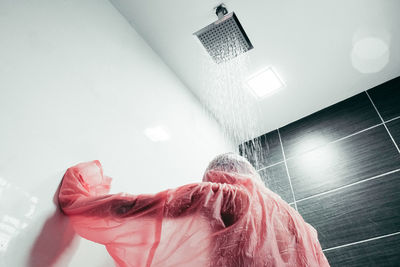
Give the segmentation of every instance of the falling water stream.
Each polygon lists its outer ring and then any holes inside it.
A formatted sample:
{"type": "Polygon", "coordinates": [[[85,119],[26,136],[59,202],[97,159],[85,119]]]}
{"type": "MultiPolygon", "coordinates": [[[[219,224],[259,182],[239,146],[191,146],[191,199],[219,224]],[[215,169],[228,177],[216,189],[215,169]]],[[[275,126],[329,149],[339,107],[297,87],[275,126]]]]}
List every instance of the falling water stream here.
{"type": "Polygon", "coordinates": [[[217,44],[215,49],[210,52],[211,56],[207,54],[204,57],[202,68],[202,77],[205,77],[203,87],[206,90],[203,102],[206,109],[210,110],[220,124],[224,134],[227,138],[231,139],[238,149],[238,152],[248,158],[253,165],[258,169],[266,159],[265,155],[268,151],[268,144],[261,138],[255,138],[258,130],[257,120],[261,115],[258,106],[258,102],[246,86],[245,81],[249,74],[250,58],[248,53],[244,53],[240,44],[235,38],[229,38],[227,42],[217,44]],[[213,57],[217,59],[218,64],[212,60],[213,57]]]}

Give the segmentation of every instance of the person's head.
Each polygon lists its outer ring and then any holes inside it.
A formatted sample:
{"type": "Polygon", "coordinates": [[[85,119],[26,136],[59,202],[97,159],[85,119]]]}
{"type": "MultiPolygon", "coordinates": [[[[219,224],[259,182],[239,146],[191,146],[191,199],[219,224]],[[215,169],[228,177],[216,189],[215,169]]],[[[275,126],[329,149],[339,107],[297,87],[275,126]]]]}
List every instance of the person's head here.
{"type": "Polygon", "coordinates": [[[259,180],[260,182],[260,177],[255,169],[247,159],[241,156],[231,152],[230,153],[226,153],[216,156],[209,164],[207,168],[203,177],[203,181],[206,182],[210,181],[209,172],[216,171],[228,173],[235,177],[241,177],[250,178],[254,180],[259,180]]]}

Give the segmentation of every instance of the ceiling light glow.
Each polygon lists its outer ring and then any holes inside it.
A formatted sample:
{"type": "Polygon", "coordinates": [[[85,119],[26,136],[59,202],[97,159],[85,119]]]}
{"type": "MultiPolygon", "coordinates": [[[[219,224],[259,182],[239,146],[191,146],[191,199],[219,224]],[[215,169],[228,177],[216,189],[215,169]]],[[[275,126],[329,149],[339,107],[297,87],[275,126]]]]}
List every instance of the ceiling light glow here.
{"type": "Polygon", "coordinates": [[[159,142],[166,141],[171,138],[170,137],[167,131],[161,126],[158,126],[154,127],[145,129],[144,133],[150,140],[154,142],[159,142]]]}
{"type": "Polygon", "coordinates": [[[271,95],[275,93],[284,86],[283,82],[271,66],[258,72],[247,79],[246,82],[247,85],[253,94],[258,98],[263,98],[271,95]]]}
{"type": "Polygon", "coordinates": [[[362,73],[375,73],[379,72],[387,65],[389,61],[390,53],[389,45],[383,40],[379,38],[373,37],[368,37],[357,41],[354,45],[351,54],[352,66],[362,73]]]}

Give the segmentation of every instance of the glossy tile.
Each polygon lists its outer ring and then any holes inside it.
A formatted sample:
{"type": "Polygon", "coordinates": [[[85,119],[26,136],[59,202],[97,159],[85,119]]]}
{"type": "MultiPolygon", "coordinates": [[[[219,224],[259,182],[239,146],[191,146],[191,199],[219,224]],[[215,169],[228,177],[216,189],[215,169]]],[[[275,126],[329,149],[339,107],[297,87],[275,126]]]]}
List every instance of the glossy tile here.
{"type": "Polygon", "coordinates": [[[389,131],[396,143],[399,148],[400,146],[400,118],[395,120],[394,120],[390,122],[386,123],[386,125],[389,131]]]}
{"type": "Polygon", "coordinates": [[[307,222],[314,226],[317,231],[321,245],[324,249],[359,241],[400,231],[400,171],[378,178],[357,184],[329,193],[305,200],[297,202],[297,206],[300,213],[307,222]]]}
{"type": "Polygon", "coordinates": [[[384,121],[386,121],[396,117],[400,116],[400,77],[391,80],[385,83],[375,87],[367,91],[378,110],[384,121]]]}
{"type": "Polygon", "coordinates": [[[365,92],[359,94],[333,105],[279,129],[281,136],[286,158],[290,158],[330,142],[336,140],[372,126],[381,123],[381,121],[365,92]]]}
{"type": "Polygon", "coordinates": [[[376,240],[374,240],[363,243],[336,249],[324,252],[326,257],[327,257],[331,267],[340,267],[344,266],[349,267],[370,267],[383,266],[387,267],[392,266],[399,266],[400,260],[400,235],[395,235],[376,240]]]}
{"type": "Polygon", "coordinates": [[[396,149],[385,128],[381,125],[350,137],[327,145],[307,153],[299,157],[289,159],[287,163],[296,200],[297,200],[366,179],[395,169],[400,168],[400,156],[396,149]]]}
{"type": "Polygon", "coordinates": [[[288,176],[287,175],[286,168],[284,162],[279,164],[275,165],[259,171],[261,177],[264,182],[269,189],[281,196],[282,199],[289,203],[294,202],[293,197],[288,176]]]}
{"type": "Polygon", "coordinates": [[[246,157],[253,165],[257,169],[269,166],[278,162],[283,161],[283,156],[281,147],[279,137],[277,130],[275,130],[268,133],[239,145],[239,150],[240,154],[246,157]]]}

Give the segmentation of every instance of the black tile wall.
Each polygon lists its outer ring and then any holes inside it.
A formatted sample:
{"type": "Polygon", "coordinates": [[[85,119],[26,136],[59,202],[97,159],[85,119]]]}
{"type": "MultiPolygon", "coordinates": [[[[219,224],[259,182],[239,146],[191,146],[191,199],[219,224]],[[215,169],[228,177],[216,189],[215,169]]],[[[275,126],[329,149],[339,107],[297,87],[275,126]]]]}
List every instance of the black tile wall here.
{"type": "Polygon", "coordinates": [[[395,145],[400,146],[400,76],[381,85],[352,97],[279,129],[285,156],[281,152],[278,132],[274,131],[263,136],[265,145],[257,149],[248,142],[241,146],[242,151],[246,150],[247,156],[267,158],[257,165],[260,174],[270,189],[277,193],[294,208],[296,207],[305,220],[316,228],[322,246],[331,266],[400,266],[400,154],[395,145]],[[383,126],[377,110],[384,120],[383,126]],[[286,173],[285,162],[290,173],[286,173]],[[292,187],[295,198],[293,200],[292,187]],[[263,151],[266,146],[269,150],[263,151]]]}
{"type": "Polygon", "coordinates": [[[281,196],[282,199],[289,203],[294,201],[289,179],[287,173],[285,163],[279,163],[279,164],[263,169],[259,173],[267,188],[281,196]]]}
{"type": "Polygon", "coordinates": [[[311,224],[317,230],[321,246],[325,249],[379,236],[396,232],[400,230],[400,171],[378,178],[370,180],[329,193],[302,201],[297,202],[298,211],[303,216],[304,220],[311,224]]]}
{"type": "Polygon", "coordinates": [[[385,83],[371,89],[367,91],[378,110],[385,122],[386,121],[392,119],[396,117],[400,116],[400,77],[391,80],[385,83]]]}
{"type": "Polygon", "coordinates": [[[274,164],[283,161],[283,157],[282,150],[279,138],[278,131],[274,130],[257,138],[253,140],[248,141],[244,143],[239,146],[239,150],[240,154],[248,159],[253,165],[256,169],[260,169],[274,164]]]}
{"type": "Polygon", "coordinates": [[[279,129],[281,136],[286,158],[290,158],[317,147],[375,125],[381,123],[380,119],[369,99],[365,92],[359,94],[324,109],[279,129]]]}
{"type": "Polygon", "coordinates": [[[335,142],[314,150],[305,154],[300,157],[296,157],[288,160],[287,163],[295,196],[297,200],[359,181],[380,174],[399,168],[400,168],[400,156],[388,134],[384,126],[381,125],[345,139],[335,142]]]}
{"type": "Polygon", "coordinates": [[[332,267],[384,267],[396,267],[400,266],[400,235],[394,235],[396,236],[391,236],[380,239],[336,249],[326,251],[325,254],[331,266],[332,267]]]}
{"type": "MultiPolygon", "coordinates": [[[[396,119],[396,120],[391,121],[386,124],[390,133],[395,141],[398,147],[400,147],[400,119],[396,119]]],[[[400,106],[400,103],[399,104],[400,106]]]]}

